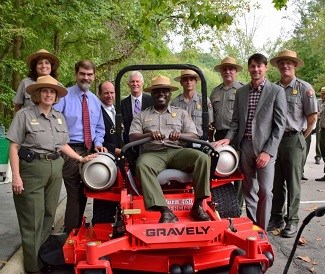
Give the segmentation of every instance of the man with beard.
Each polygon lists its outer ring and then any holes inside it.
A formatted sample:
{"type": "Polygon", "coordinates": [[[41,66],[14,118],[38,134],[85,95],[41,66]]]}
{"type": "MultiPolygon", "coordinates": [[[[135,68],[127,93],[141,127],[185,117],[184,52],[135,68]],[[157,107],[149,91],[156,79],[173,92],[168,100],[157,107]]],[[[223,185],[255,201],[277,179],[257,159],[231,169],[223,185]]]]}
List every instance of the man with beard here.
{"type": "Polygon", "coordinates": [[[130,141],[135,141],[151,136],[154,140],[143,145],[142,152],[137,161],[136,169],[136,173],[141,183],[146,209],[153,211],[159,211],[161,215],[159,223],[173,223],[178,221],[178,218],[168,207],[161,188],[157,179],[157,175],[163,170],[167,168],[172,168],[188,172],[193,173],[193,183],[195,199],[190,214],[191,218],[196,221],[206,221],[211,220],[209,216],[204,210],[202,206],[203,200],[210,196],[210,184],[209,180],[210,166],[210,160],[209,156],[200,151],[190,148],[184,148],[179,141],[180,135],[194,138],[198,137],[195,125],[186,111],[182,109],[168,105],[171,97],[171,92],[179,89],[170,84],[170,78],[163,76],[156,76],[151,81],[151,86],[143,90],[146,92],[150,92],[155,104],[135,116],[132,122],[130,130],[130,141]]]}
{"type": "MultiPolygon", "coordinates": [[[[69,137],[69,144],[79,155],[84,156],[92,152],[107,152],[107,149],[103,146],[105,130],[101,108],[101,104],[98,98],[89,89],[95,78],[95,66],[91,60],[81,60],[75,64],[76,85],[67,88],[68,94],[57,103],[54,107],[58,111],[62,112],[65,117],[68,129],[69,137]]],[[[70,157],[65,157],[65,163],[63,167],[63,178],[67,193],[67,201],[64,224],[64,232],[69,233],[73,229],[81,226],[83,216],[87,200],[87,198],[84,193],[84,186],[81,180],[81,176],[79,170],[79,163],[70,157]]]]}

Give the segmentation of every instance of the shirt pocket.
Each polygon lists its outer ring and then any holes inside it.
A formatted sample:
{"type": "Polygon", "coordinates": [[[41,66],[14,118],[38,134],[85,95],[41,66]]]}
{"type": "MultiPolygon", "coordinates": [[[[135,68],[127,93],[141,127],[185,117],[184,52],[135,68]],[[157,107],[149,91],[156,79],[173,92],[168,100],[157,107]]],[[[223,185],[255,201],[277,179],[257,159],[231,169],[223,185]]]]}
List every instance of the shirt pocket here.
{"type": "Polygon", "coordinates": [[[152,120],[147,120],[149,121],[144,121],[143,126],[143,132],[145,133],[152,132],[158,130],[158,128],[156,126],[155,122],[152,120]]]}
{"type": "Polygon", "coordinates": [[[220,96],[216,96],[211,98],[211,102],[215,111],[220,109],[222,106],[222,104],[220,96]]]}
{"type": "Polygon", "coordinates": [[[288,113],[290,113],[294,114],[298,112],[298,110],[302,108],[302,103],[300,97],[296,96],[295,97],[291,96],[289,97],[287,97],[287,101],[288,113]]]}
{"type": "Polygon", "coordinates": [[[68,137],[68,133],[67,128],[63,125],[58,125],[60,124],[56,125],[55,126],[55,131],[58,139],[57,140],[59,145],[63,145],[67,143],[68,137]]]}
{"type": "Polygon", "coordinates": [[[197,125],[202,125],[202,109],[200,110],[194,110],[193,113],[193,120],[196,126],[197,125]]]}
{"type": "Polygon", "coordinates": [[[167,119],[166,122],[166,129],[169,130],[173,131],[177,131],[181,132],[182,130],[182,121],[178,119],[177,120],[175,119],[167,119]]]}
{"type": "Polygon", "coordinates": [[[28,130],[29,132],[26,136],[26,142],[32,144],[42,144],[44,139],[46,138],[46,134],[45,129],[41,124],[32,124],[32,123],[28,126],[28,130]]]}
{"type": "Polygon", "coordinates": [[[233,93],[229,95],[227,99],[228,103],[229,110],[230,109],[232,110],[234,107],[235,97],[235,93],[234,95],[233,93]]]}

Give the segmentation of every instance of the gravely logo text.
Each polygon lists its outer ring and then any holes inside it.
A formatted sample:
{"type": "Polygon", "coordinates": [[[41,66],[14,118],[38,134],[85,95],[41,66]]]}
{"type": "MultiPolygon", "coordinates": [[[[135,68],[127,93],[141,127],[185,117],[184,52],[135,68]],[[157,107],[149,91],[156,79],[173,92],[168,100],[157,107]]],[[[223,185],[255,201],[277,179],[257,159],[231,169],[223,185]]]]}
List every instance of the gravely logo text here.
{"type": "Polygon", "coordinates": [[[172,228],[160,228],[150,229],[146,229],[146,236],[149,237],[166,236],[170,236],[189,235],[196,235],[207,234],[210,228],[210,226],[205,226],[207,227],[200,226],[202,227],[192,227],[172,228]]]}

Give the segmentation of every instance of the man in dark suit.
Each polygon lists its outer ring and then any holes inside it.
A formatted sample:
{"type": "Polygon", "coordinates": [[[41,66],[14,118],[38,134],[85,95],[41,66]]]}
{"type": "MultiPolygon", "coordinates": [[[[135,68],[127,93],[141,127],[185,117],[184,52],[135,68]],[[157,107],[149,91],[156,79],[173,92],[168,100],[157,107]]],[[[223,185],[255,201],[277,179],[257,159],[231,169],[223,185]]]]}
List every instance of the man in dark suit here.
{"type": "Polygon", "coordinates": [[[236,93],[234,108],[230,129],[225,138],[216,142],[216,146],[227,144],[234,140],[240,150],[240,166],[244,175],[243,186],[243,192],[246,203],[247,215],[252,221],[264,229],[268,227],[269,220],[272,206],[272,193],[275,163],[278,147],[285,129],[287,106],[284,88],[270,82],[266,79],[267,63],[266,57],[261,54],[257,53],[248,58],[248,70],[251,76],[251,82],[238,89],[236,93]]]}
{"type": "MultiPolygon", "coordinates": [[[[114,106],[115,98],[115,89],[113,83],[106,81],[99,85],[98,96],[101,102],[101,106],[102,112],[105,128],[105,133],[103,146],[107,148],[108,152],[117,156],[121,153],[121,149],[119,147],[118,137],[115,131],[115,116],[116,114],[114,106]]],[[[98,223],[114,222],[114,216],[116,211],[117,203],[115,202],[94,199],[93,206],[93,217],[92,222],[93,224],[98,223]]]]}
{"type": "Polygon", "coordinates": [[[127,97],[121,101],[121,111],[123,119],[124,130],[123,137],[125,143],[130,143],[129,136],[129,132],[133,117],[141,111],[153,105],[153,100],[151,96],[147,94],[143,93],[143,87],[144,81],[143,76],[140,71],[133,71],[129,73],[128,84],[131,94],[127,97]]]}

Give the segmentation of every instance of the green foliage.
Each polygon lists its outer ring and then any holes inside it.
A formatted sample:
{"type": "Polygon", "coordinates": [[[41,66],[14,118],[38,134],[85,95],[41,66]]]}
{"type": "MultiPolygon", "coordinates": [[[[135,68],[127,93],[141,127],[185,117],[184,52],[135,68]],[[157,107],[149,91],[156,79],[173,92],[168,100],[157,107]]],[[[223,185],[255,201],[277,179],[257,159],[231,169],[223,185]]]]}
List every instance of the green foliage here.
{"type": "Polygon", "coordinates": [[[272,3],[273,3],[275,8],[279,10],[286,6],[286,5],[288,1],[289,0],[273,0],[272,3]]]}

